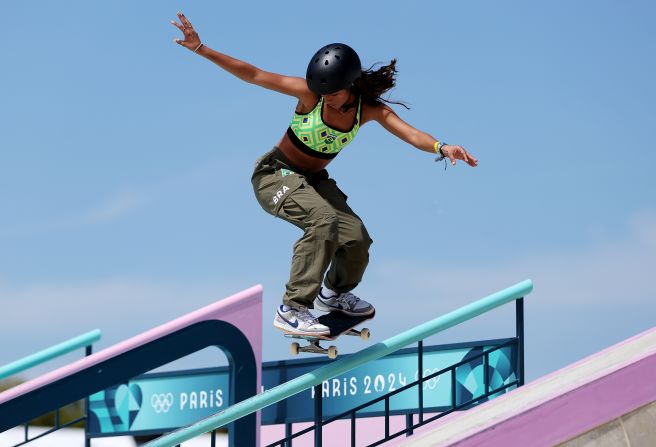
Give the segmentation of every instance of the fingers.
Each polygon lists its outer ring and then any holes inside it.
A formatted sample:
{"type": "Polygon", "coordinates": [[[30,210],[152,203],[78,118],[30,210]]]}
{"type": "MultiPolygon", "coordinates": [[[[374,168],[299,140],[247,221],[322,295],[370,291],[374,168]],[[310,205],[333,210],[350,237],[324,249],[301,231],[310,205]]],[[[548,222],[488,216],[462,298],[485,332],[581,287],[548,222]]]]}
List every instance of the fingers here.
{"type": "Polygon", "coordinates": [[[472,167],[477,166],[478,160],[474,157],[462,147],[458,146],[459,150],[462,151],[463,157],[462,159],[472,167]]]}
{"type": "Polygon", "coordinates": [[[195,44],[198,36],[189,20],[180,12],[178,12],[177,15],[180,21],[180,23],[171,19],[170,23],[175,26],[183,33],[184,37],[183,39],[177,38],[173,40],[180,45],[191,49],[191,46],[195,44]]]}
{"type": "MultiPolygon", "coordinates": [[[[183,32],[185,31],[183,26],[173,20],[171,20],[170,23],[175,26],[183,32]]],[[[175,38],[174,41],[178,44],[183,45],[183,40],[179,38],[175,38]]]]}
{"type": "Polygon", "coordinates": [[[463,149],[463,153],[465,154],[465,158],[463,160],[469,165],[473,167],[477,166],[478,160],[475,158],[469,153],[463,149]]]}
{"type": "Polygon", "coordinates": [[[461,159],[469,164],[469,159],[468,154],[462,147],[458,147],[458,151],[460,155],[460,159],[461,159]]]}
{"type": "Polygon", "coordinates": [[[478,162],[478,160],[470,154],[469,155],[469,162],[468,160],[469,165],[473,167],[477,166],[478,162]]]}
{"type": "Polygon", "coordinates": [[[443,147],[443,151],[454,167],[459,154],[458,150],[460,148],[457,146],[446,146],[445,144],[446,151],[443,147]]]}
{"type": "Polygon", "coordinates": [[[171,20],[170,23],[175,26],[181,31],[184,32],[184,27],[180,24],[177,22],[173,20],[171,20]]]}
{"type": "Polygon", "coordinates": [[[177,15],[180,20],[181,24],[173,20],[170,21],[170,23],[177,27],[179,30],[186,34],[185,32],[191,32],[193,31],[193,27],[186,17],[180,12],[178,12],[177,15]]]}
{"type": "Polygon", "coordinates": [[[450,161],[452,165],[456,166],[456,160],[463,160],[469,165],[473,167],[477,166],[478,160],[474,157],[461,146],[450,146],[446,152],[446,154],[450,161]]]}
{"type": "Polygon", "coordinates": [[[177,15],[180,20],[185,28],[189,29],[193,29],[193,27],[191,23],[189,21],[184,15],[183,13],[179,12],[178,11],[177,15]]]}

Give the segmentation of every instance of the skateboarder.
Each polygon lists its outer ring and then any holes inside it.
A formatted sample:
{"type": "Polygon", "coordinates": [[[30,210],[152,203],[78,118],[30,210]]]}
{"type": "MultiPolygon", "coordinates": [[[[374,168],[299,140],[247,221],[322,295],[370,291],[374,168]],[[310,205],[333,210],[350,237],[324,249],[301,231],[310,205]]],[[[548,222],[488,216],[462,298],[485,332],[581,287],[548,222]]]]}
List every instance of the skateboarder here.
{"type": "MultiPolygon", "coordinates": [[[[298,102],[289,126],[276,146],[257,160],[252,179],[256,199],[265,211],[289,222],[303,230],[303,235],[294,246],[290,277],[283,300],[274,317],[274,326],[286,332],[303,335],[322,335],[331,331],[317,320],[309,309],[324,311],[338,310],[349,315],[370,315],[375,311],[371,304],[351,293],[361,280],[369,259],[369,247],[373,242],[361,220],[347,204],[347,198],[324,168],[355,138],[360,127],[374,120],[392,134],[420,150],[438,154],[438,159],[448,158],[454,166],[460,159],[472,166],[477,166],[477,159],[460,146],[449,145],[411,126],[396,115],[381,96],[395,85],[396,60],[375,70],[363,70],[357,53],[346,44],[330,44],[322,48],[310,59],[305,78],[288,76],[268,72],[214,50],[203,44],[190,22],[182,13],[178,13],[179,22],[171,21],[184,35],[183,39],[174,39],[178,44],[211,61],[241,80],[297,98],[298,102]]],[[[255,112],[248,120],[264,119],[255,112]]]]}

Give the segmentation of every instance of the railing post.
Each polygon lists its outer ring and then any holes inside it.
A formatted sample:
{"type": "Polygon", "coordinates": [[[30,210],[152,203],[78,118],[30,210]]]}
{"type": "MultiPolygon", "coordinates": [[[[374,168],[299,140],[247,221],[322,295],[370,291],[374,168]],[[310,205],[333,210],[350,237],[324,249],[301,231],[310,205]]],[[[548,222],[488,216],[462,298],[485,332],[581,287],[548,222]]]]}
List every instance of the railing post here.
{"type": "Polygon", "coordinates": [[[419,400],[418,405],[419,413],[418,417],[420,425],[423,421],[423,374],[423,339],[418,342],[418,378],[420,381],[418,385],[418,398],[419,400]]]}
{"type": "Polygon", "coordinates": [[[519,386],[523,386],[525,381],[524,362],[524,314],[523,297],[516,300],[516,336],[518,340],[518,366],[517,364],[519,386]]]}
{"type": "Polygon", "coordinates": [[[385,439],[387,440],[389,437],[389,431],[390,425],[389,416],[390,418],[389,411],[390,413],[389,397],[386,397],[384,401],[385,407],[385,439]]]}
{"type": "Polygon", "coordinates": [[[484,370],[484,394],[487,395],[490,388],[489,379],[489,357],[487,351],[484,355],[484,360],[483,364],[484,370]]]}
{"type": "MultiPolygon", "coordinates": [[[[291,423],[286,421],[285,424],[285,437],[287,438],[291,436],[292,434],[292,425],[291,423]]],[[[290,439],[284,443],[284,447],[292,447],[292,440],[290,439]]]]}
{"type": "Polygon", "coordinates": [[[408,437],[412,435],[413,433],[412,426],[414,425],[413,420],[413,414],[411,413],[407,414],[406,415],[406,429],[408,429],[408,431],[406,433],[406,437],[408,437]]]}
{"type": "Polygon", "coordinates": [[[457,406],[456,391],[456,367],[452,367],[454,368],[451,368],[451,378],[450,382],[451,386],[451,396],[452,410],[455,410],[457,406]]]}
{"type": "MultiPolygon", "coordinates": [[[[89,435],[88,427],[89,421],[89,398],[88,395],[85,399],[85,447],[91,447],[91,439],[89,435]]],[[[85,356],[89,356],[93,353],[92,345],[88,345],[85,349],[85,356]]]]}
{"type": "Polygon", "coordinates": [[[315,427],[314,432],[315,437],[314,447],[322,447],[322,388],[322,383],[314,387],[315,391],[315,427]]]}

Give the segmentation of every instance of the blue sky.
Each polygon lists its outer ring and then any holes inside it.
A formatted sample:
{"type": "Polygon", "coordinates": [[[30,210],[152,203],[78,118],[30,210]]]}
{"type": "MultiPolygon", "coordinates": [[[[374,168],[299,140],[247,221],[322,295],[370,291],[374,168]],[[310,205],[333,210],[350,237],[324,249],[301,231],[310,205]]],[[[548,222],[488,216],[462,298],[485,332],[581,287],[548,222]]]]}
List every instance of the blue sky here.
{"type": "MultiPolygon", "coordinates": [[[[406,145],[373,123],[363,127],[358,138],[328,168],[374,237],[369,270],[356,292],[376,305],[379,313],[370,328],[378,341],[526,278],[534,279],[535,291],[526,301],[528,379],[537,377],[655,325],[656,218],[653,129],[656,118],[655,6],[648,1],[512,2],[405,2],[402,7],[381,7],[379,2],[334,1],[321,12],[270,2],[63,2],[6,4],[0,89],[0,365],[96,327],[104,330],[100,349],[257,283],[265,286],[264,360],[288,358],[288,343],[270,324],[288,275],[292,244],[300,235],[297,229],[266,214],[255,201],[249,180],[255,159],[278,142],[290,120],[295,100],[242,82],[172,42],[181,33],[168,22],[182,9],[208,46],[271,71],[303,76],[309,55],[327,42],[342,41],[357,49],[365,66],[398,58],[398,85],[390,97],[408,102],[412,110],[396,108],[402,119],[450,143],[463,145],[480,160],[475,170],[461,164],[446,171],[429,156],[406,145]]],[[[431,339],[435,343],[513,335],[511,306],[431,339]]],[[[215,354],[201,353],[184,365],[214,364],[215,354]]],[[[342,352],[362,348],[361,342],[346,340],[342,352]]]]}

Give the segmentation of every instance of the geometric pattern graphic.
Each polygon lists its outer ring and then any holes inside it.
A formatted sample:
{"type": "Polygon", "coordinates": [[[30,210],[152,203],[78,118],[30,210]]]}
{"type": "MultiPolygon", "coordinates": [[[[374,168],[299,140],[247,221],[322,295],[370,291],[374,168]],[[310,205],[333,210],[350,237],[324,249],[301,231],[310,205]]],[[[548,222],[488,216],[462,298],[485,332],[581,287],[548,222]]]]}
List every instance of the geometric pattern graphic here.
{"type": "Polygon", "coordinates": [[[89,401],[90,424],[97,425],[96,429],[102,432],[125,432],[129,431],[142,407],[143,399],[143,394],[141,388],[135,384],[121,384],[90,396],[89,401]]]}
{"type": "MultiPolygon", "coordinates": [[[[481,354],[484,352],[484,347],[474,347],[464,356],[463,360],[472,359],[471,361],[456,368],[456,405],[462,404],[485,394],[485,381],[484,377],[485,371],[484,358],[481,354]]],[[[497,389],[516,380],[515,368],[517,351],[508,346],[488,354],[488,362],[487,369],[489,384],[489,391],[497,389]]],[[[507,391],[505,390],[500,392],[478,400],[479,404],[507,391]]]]}
{"type": "Polygon", "coordinates": [[[348,132],[342,132],[328,126],[322,121],[321,116],[323,105],[323,98],[322,96],[313,110],[306,114],[302,114],[294,113],[290,127],[302,143],[312,150],[328,154],[337,154],[347,145],[353,140],[359,129],[361,102],[360,100],[352,129],[348,132]]]}

